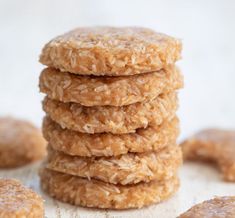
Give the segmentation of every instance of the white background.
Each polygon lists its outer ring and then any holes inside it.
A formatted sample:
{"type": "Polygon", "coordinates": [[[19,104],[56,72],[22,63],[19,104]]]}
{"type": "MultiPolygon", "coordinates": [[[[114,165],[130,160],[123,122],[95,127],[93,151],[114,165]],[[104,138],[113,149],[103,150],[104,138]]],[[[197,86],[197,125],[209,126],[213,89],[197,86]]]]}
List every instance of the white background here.
{"type": "MultiPolygon", "coordinates": [[[[52,38],[77,26],[108,25],[124,26],[128,25],[145,26],[181,38],[184,44],[183,57],[179,64],[185,77],[185,89],[180,92],[181,106],[179,112],[181,120],[182,133],[181,139],[201,128],[212,126],[218,126],[226,128],[235,128],[235,4],[234,0],[199,0],[195,1],[185,0],[172,1],[168,0],[161,1],[147,0],[69,0],[64,1],[56,0],[0,0],[0,115],[12,115],[28,119],[40,126],[43,114],[40,102],[43,96],[38,89],[38,78],[43,66],[38,63],[38,56],[43,45],[52,38]]],[[[159,207],[157,211],[162,211],[165,217],[173,217],[196,202],[209,198],[216,194],[231,194],[235,189],[232,184],[222,183],[216,172],[209,168],[186,165],[182,170],[182,187],[177,201],[172,198],[172,202],[159,207]]],[[[26,184],[34,185],[33,181],[26,184]]],[[[16,174],[8,174],[11,176],[16,174]]]]}
{"type": "Polygon", "coordinates": [[[65,1],[55,0],[42,0],[38,1],[26,0],[0,0],[0,115],[9,114],[29,119],[40,125],[43,114],[40,103],[42,96],[38,90],[38,77],[43,66],[38,63],[38,56],[43,45],[52,38],[77,26],[106,25],[133,25],[150,27],[156,30],[181,38],[184,45],[183,58],[179,63],[185,77],[185,89],[180,93],[181,100],[180,115],[182,127],[182,136],[187,135],[202,127],[212,126],[235,127],[235,105],[234,101],[235,87],[235,1],[203,0],[192,1],[186,0],[175,1],[167,0],[163,1],[145,0],[69,0],[65,1]]]}

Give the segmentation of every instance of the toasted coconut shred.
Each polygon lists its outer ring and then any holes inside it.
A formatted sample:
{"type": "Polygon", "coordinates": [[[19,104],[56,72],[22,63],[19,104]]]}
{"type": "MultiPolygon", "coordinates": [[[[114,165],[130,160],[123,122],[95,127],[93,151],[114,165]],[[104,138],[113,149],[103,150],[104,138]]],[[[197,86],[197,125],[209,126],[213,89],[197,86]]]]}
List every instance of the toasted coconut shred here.
{"type": "Polygon", "coordinates": [[[177,91],[184,86],[183,77],[175,62],[179,60],[182,46],[179,40],[161,33],[146,28],[132,27],[119,28],[109,27],[95,27],[91,28],[78,28],[53,39],[44,46],[40,58],[40,62],[47,66],[41,73],[39,80],[40,91],[46,95],[42,103],[46,115],[43,120],[42,130],[44,136],[48,143],[48,156],[40,172],[41,186],[44,191],[57,200],[79,206],[116,209],[138,208],[163,201],[171,196],[178,190],[179,184],[177,173],[182,161],[181,147],[177,145],[176,141],[179,134],[179,120],[176,114],[178,103],[177,91]]]}

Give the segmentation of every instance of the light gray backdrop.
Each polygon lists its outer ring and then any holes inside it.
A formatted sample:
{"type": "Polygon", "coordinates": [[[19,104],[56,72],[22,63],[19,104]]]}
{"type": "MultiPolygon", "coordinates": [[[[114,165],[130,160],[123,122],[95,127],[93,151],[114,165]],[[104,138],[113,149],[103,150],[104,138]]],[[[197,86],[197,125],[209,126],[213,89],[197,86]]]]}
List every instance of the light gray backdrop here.
{"type": "Polygon", "coordinates": [[[185,88],[180,95],[181,104],[179,115],[181,119],[182,133],[181,138],[200,128],[210,126],[235,127],[235,51],[235,1],[201,0],[193,1],[183,0],[175,1],[167,0],[163,1],[145,0],[121,0],[117,1],[101,0],[68,0],[64,1],[54,0],[42,0],[38,1],[26,0],[0,0],[0,115],[9,114],[29,119],[40,125],[43,114],[40,102],[43,96],[38,93],[38,77],[43,66],[38,63],[38,56],[44,43],[53,37],[77,26],[96,25],[134,25],[150,27],[182,39],[184,44],[183,59],[179,64],[185,76],[185,88]]]}

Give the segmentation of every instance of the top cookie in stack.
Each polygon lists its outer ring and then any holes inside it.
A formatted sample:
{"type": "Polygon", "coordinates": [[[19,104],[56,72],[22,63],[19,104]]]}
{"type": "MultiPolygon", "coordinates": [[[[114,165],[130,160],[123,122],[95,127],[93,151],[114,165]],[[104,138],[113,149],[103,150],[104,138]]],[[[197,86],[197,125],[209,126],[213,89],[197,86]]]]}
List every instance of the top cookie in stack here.
{"type": "Polygon", "coordinates": [[[46,44],[40,57],[40,61],[49,67],[42,71],[40,78],[40,91],[47,95],[43,102],[43,109],[47,114],[43,123],[43,133],[49,144],[49,156],[41,175],[42,187],[52,196],[60,200],[74,204],[92,207],[124,209],[124,208],[139,207],[160,201],[172,195],[178,188],[177,170],[182,160],[180,148],[175,144],[179,132],[178,119],[175,114],[178,106],[177,90],[183,86],[183,79],[179,70],[174,64],[180,57],[181,49],[180,41],[172,37],[145,28],[129,27],[124,28],[102,27],[94,28],[79,28],[58,37],[46,44]],[[70,184],[64,187],[65,182],[70,184]]]}
{"type": "Polygon", "coordinates": [[[98,27],[96,28],[79,28],[58,37],[49,42],[44,48],[40,57],[40,62],[44,65],[72,73],[82,75],[111,76],[120,76],[133,75],[157,71],[164,68],[168,65],[174,64],[180,57],[181,51],[181,42],[178,40],[169,36],[154,31],[146,28],[130,27],[123,28],[105,27],[98,27]]]}

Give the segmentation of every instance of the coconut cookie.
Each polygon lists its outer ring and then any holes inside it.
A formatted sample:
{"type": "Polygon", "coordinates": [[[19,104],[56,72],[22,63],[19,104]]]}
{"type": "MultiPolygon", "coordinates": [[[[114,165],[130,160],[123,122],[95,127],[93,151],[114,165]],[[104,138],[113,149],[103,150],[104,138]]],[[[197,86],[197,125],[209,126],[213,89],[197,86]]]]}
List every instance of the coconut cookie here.
{"type": "Polygon", "coordinates": [[[44,65],[77,74],[86,75],[106,75],[110,76],[131,75],[155,71],[159,70],[170,64],[174,64],[180,58],[181,48],[182,46],[179,40],[161,33],[158,33],[150,29],[137,27],[125,27],[121,28],[109,27],[93,27],[91,28],[78,28],[55,38],[45,45],[40,56],[40,62],[44,65]]]}
{"type": "Polygon", "coordinates": [[[169,120],[173,118],[178,107],[178,99],[176,93],[172,92],[173,93],[164,94],[151,101],[133,104],[126,106],[120,107],[108,106],[104,106],[86,107],[76,103],[65,103],[57,101],[51,99],[46,97],[43,102],[43,108],[46,113],[55,121],[60,124],[63,128],[67,128],[73,130],[85,133],[96,133],[109,132],[115,134],[120,134],[134,132],[139,128],[145,128],[150,125],[159,125],[165,120],[169,120]]]}
{"type": "Polygon", "coordinates": [[[224,179],[228,181],[235,181],[235,131],[224,130],[218,129],[207,129],[198,133],[192,137],[188,139],[182,143],[183,154],[185,159],[194,160],[207,160],[214,161],[222,172],[224,179]]]}
{"type": "Polygon", "coordinates": [[[217,197],[213,199],[205,201],[192,207],[192,208],[187,211],[179,216],[178,218],[234,218],[235,216],[235,196],[229,196],[225,197],[217,197]]]}
{"type": "Polygon", "coordinates": [[[173,177],[169,180],[157,182],[158,181],[153,181],[149,183],[141,183],[134,185],[126,185],[128,186],[110,184],[97,180],[89,180],[79,177],[66,174],[60,173],[46,169],[42,169],[40,173],[42,189],[46,192],[52,197],[56,198],[57,200],[79,206],[102,208],[117,209],[140,208],[149,205],[153,203],[159,203],[173,195],[178,189],[179,185],[179,181],[177,177],[173,177]]]}
{"type": "Polygon", "coordinates": [[[62,129],[59,124],[53,122],[48,116],[44,118],[43,125],[43,134],[46,139],[52,147],[56,150],[61,151],[70,155],[87,156],[87,157],[94,156],[116,156],[121,154],[125,154],[129,152],[134,152],[138,153],[142,152],[157,151],[163,148],[169,144],[175,144],[176,139],[179,133],[179,122],[177,117],[176,117],[170,121],[165,121],[159,126],[150,126],[145,129],[139,129],[134,133],[116,135],[109,133],[91,134],[81,133],[74,131],[66,129],[62,129]]]}
{"type": "Polygon", "coordinates": [[[0,120],[0,168],[18,167],[43,158],[46,153],[46,142],[43,137],[41,131],[33,125],[27,121],[19,120],[9,117],[2,117],[0,120]]]}
{"type": "Polygon", "coordinates": [[[0,217],[3,218],[43,218],[44,216],[44,210],[43,199],[37,194],[30,189],[27,188],[22,185],[19,181],[12,179],[0,179],[0,217]]]}
{"type": "Polygon", "coordinates": [[[102,106],[106,105],[115,106],[122,106],[154,99],[159,95],[165,92],[173,91],[183,87],[183,78],[178,68],[174,66],[168,66],[168,67],[157,72],[143,74],[125,77],[122,76],[118,77],[105,77],[83,76],[76,75],[66,72],[61,72],[52,68],[47,68],[42,71],[39,83],[40,91],[48,95],[52,99],[64,102],[71,102],[78,103],[84,106],[102,106]]]}
{"type": "Polygon", "coordinates": [[[61,152],[56,151],[50,148],[49,151],[48,162],[46,166],[50,169],[56,171],[89,179],[97,179],[106,182],[114,184],[120,184],[124,185],[131,184],[135,184],[141,182],[149,182],[153,180],[166,180],[170,178],[175,174],[182,162],[182,157],[181,148],[176,145],[170,145],[158,152],[141,153],[139,154],[130,153],[123,155],[115,157],[95,157],[87,158],[76,156],[70,156],[65,154],[61,152]]]}

